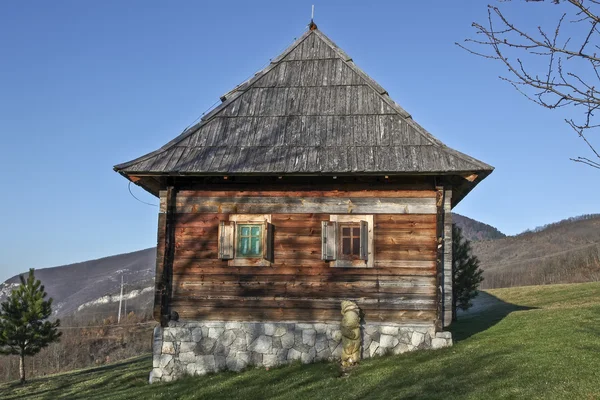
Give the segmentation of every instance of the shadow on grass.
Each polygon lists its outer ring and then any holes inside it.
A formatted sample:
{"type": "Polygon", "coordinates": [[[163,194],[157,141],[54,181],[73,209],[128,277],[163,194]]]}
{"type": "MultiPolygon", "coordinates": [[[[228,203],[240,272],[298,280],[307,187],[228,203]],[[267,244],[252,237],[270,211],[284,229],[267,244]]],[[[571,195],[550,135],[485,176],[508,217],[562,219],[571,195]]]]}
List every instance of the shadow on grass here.
{"type": "Polygon", "coordinates": [[[474,301],[473,307],[467,311],[459,311],[457,321],[453,322],[449,329],[453,335],[453,340],[458,341],[464,340],[495,325],[512,312],[536,309],[536,307],[521,306],[506,302],[484,291],[480,291],[478,296],[474,301]]]}
{"type": "Polygon", "coordinates": [[[67,398],[71,399],[86,398],[90,398],[85,392],[103,387],[109,386],[126,373],[138,373],[143,374],[150,370],[152,355],[146,355],[128,360],[112,364],[49,376],[32,378],[22,385],[18,382],[13,383],[6,386],[10,393],[7,398],[12,399],[25,399],[33,397],[42,398],[67,398]],[[78,389],[77,384],[82,381],[90,380],[94,377],[99,378],[97,383],[83,386],[78,389]],[[32,386],[37,388],[32,390],[32,386]]]}

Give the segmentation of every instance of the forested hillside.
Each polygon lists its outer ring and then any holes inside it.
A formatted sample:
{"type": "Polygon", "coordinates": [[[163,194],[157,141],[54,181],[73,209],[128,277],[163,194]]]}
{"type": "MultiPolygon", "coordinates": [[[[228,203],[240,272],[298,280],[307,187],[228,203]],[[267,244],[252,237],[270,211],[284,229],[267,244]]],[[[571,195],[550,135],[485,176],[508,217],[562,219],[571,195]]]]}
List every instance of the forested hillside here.
{"type": "Polygon", "coordinates": [[[459,214],[453,213],[452,216],[454,223],[462,229],[463,235],[465,238],[471,241],[490,240],[507,237],[496,228],[487,224],[477,221],[459,214]]]}

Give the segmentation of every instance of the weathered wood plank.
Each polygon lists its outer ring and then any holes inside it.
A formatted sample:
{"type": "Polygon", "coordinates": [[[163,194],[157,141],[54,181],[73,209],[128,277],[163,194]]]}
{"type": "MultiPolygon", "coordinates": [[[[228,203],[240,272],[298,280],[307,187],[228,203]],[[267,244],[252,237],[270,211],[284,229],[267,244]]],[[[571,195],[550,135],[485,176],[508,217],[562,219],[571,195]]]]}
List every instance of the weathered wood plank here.
{"type": "Polygon", "coordinates": [[[199,197],[332,197],[336,198],[340,197],[359,198],[435,198],[435,190],[371,190],[367,189],[359,190],[291,190],[217,190],[213,191],[199,190],[183,190],[178,193],[178,197],[181,199],[199,197]]]}
{"type": "Polygon", "coordinates": [[[283,197],[241,197],[237,198],[225,197],[190,197],[177,202],[177,213],[241,213],[256,214],[299,213],[354,214],[388,214],[392,213],[407,214],[436,214],[435,199],[429,198],[379,198],[375,199],[363,198],[338,198],[316,197],[299,198],[283,197]]]}

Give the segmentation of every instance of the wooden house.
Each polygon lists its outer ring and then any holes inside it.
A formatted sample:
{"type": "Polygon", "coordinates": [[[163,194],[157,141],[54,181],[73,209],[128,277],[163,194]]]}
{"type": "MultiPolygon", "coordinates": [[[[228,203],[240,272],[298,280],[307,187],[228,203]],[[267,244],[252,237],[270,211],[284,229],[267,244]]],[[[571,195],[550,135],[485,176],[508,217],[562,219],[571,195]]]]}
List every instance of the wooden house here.
{"type": "Polygon", "coordinates": [[[160,198],[154,316],[162,324],[155,332],[153,380],[170,380],[184,373],[199,374],[220,369],[240,369],[248,365],[278,365],[298,358],[305,362],[339,357],[341,351],[339,326],[341,300],[356,301],[362,312],[362,357],[452,344],[450,333],[442,330],[451,322],[451,209],[494,169],[490,166],[444,145],[411,118],[410,114],[394,102],[384,89],[354,64],[351,58],[312,24],[306,32],[265,68],[220,98],[223,102],[184,132],[158,150],[114,167],[121,175],[160,198]]]}

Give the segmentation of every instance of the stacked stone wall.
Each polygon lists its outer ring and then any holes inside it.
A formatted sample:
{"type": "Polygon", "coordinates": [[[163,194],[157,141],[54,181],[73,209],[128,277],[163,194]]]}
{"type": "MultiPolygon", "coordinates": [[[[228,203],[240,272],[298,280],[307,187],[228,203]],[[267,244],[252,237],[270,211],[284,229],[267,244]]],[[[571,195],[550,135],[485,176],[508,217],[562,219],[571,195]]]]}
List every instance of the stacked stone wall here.
{"type": "MultiPolygon", "coordinates": [[[[250,366],[261,367],[273,367],[283,365],[297,360],[307,363],[323,360],[339,360],[342,353],[341,335],[339,322],[324,323],[264,322],[208,322],[170,322],[168,327],[157,327],[154,332],[153,353],[153,368],[150,375],[150,382],[169,381],[185,375],[202,375],[206,373],[227,370],[239,371],[250,366]]],[[[453,345],[450,332],[435,332],[433,325],[403,325],[387,324],[365,324],[361,325],[362,347],[362,358],[369,358],[377,355],[398,354],[419,349],[447,347],[453,345]]]]}

